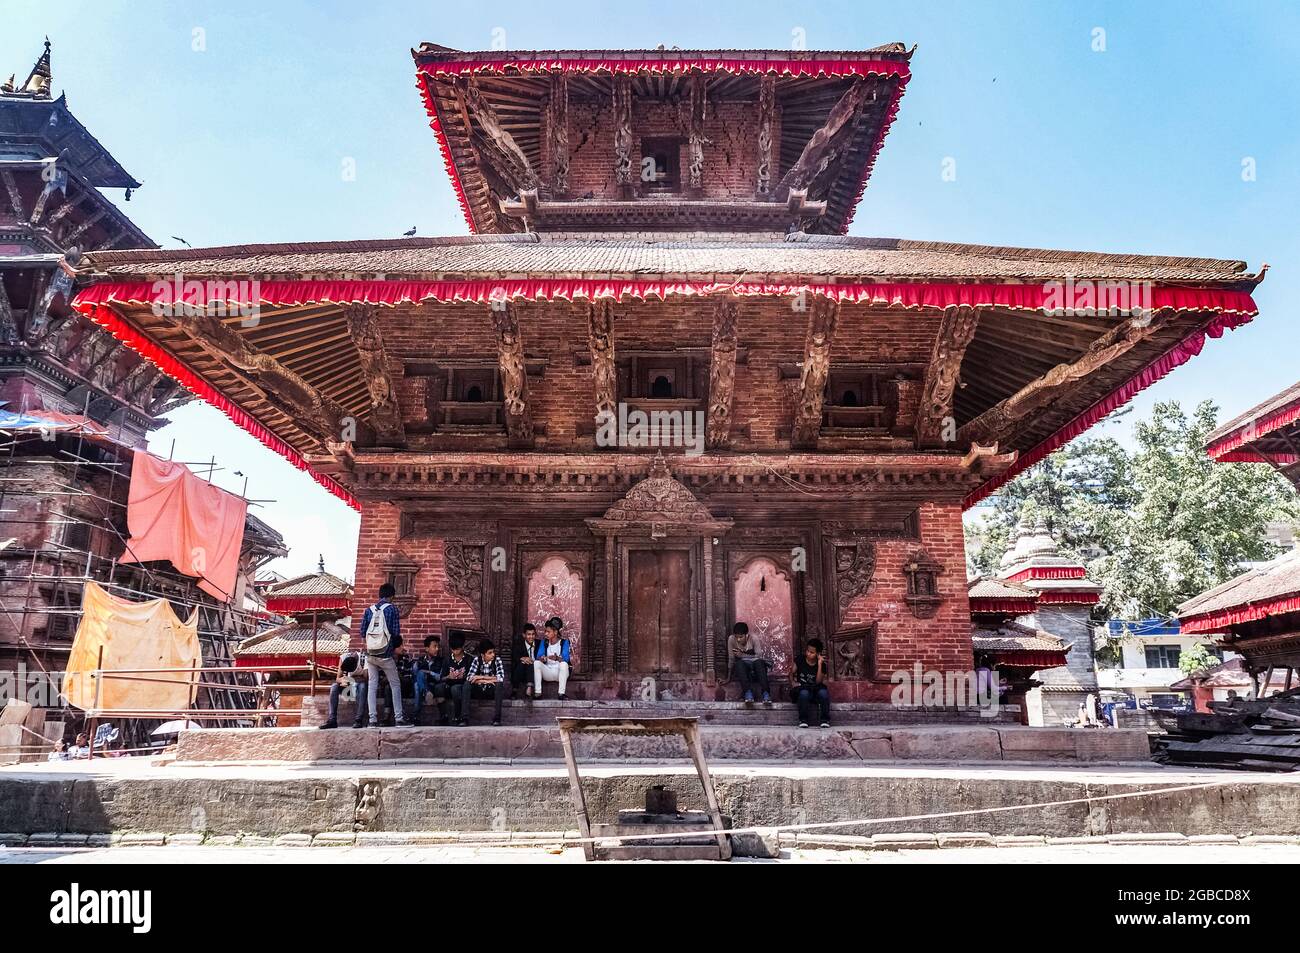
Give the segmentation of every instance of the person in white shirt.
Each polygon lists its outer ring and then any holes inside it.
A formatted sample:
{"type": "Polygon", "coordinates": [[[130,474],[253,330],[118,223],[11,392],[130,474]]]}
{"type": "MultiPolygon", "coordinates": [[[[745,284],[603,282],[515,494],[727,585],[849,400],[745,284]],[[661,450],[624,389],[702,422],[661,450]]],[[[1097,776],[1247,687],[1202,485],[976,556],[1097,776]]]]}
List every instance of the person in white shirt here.
{"type": "Polygon", "coordinates": [[[534,689],[534,697],[541,698],[543,681],[558,682],[558,698],[562,700],[566,699],[566,688],[571,666],[570,641],[559,636],[564,622],[558,617],[552,617],[545,623],[545,640],[537,647],[538,664],[533,665],[534,689]]]}

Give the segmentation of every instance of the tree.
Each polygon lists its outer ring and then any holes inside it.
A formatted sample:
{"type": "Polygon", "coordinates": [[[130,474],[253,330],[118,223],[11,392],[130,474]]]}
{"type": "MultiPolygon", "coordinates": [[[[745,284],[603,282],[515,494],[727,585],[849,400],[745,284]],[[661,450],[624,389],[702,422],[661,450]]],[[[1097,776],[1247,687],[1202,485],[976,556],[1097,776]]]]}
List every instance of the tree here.
{"type": "Polygon", "coordinates": [[[1199,675],[1220,664],[1220,659],[1211,654],[1204,643],[1195,643],[1187,649],[1181,652],[1178,663],[1180,671],[1187,677],[1193,677],[1199,675]]]}
{"type": "Polygon", "coordinates": [[[1110,438],[1077,441],[1028,470],[999,493],[983,526],[971,530],[970,561],[975,571],[991,572],[1010,544],[1011,531],[1026,510],[1047,522],[1065,553],[1086,563],[1091,577],[1105,586],[1101,610],[1115,617],[1166,616],[1191,597],[1238,574],[1242,563],[1270,558],[1277,549],[1264,538],[1269,521],[1299,518],[1300,510],[1293,487],[1266,464],[1215,464],[1204,452],[1205,439],[1216,423],[1217,407],[1205,400],[1188,416],[1177,402],[1156,403],[1149,418],[1135,423],[1132,452],[1110,438]]]}

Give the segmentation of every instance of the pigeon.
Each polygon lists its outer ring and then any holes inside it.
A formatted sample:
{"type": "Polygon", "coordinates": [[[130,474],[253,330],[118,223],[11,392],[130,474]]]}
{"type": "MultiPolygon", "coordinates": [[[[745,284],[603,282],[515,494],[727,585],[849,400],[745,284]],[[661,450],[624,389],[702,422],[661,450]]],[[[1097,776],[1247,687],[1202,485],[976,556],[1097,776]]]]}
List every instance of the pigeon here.
{"type": "Polygon", "coordinates": [[[416,227],[413,227],[407,231],[403,233],[403,237],[412,237],[416,235],[417,229],[416,227]]]}

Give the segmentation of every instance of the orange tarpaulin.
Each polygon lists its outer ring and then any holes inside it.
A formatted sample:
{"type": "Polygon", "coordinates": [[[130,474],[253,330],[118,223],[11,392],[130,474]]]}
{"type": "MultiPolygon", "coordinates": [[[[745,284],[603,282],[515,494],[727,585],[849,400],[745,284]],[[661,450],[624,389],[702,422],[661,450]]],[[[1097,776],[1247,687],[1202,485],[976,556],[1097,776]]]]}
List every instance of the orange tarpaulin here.
{"type": "Polygon", "coordinates": [[[134,451],[127,517],[131,536],[121,562],[169,561],[183,574],[199,577],[198,586],[218,599],[228,600],[234,589],[248,502],[195,476],[185,465],[161,459],[141,450],[134,451]]]}
{"type": "Polygon", "coordinates": [[[187,621],[180,621],[165,598],[136,603],[112,596],[91,580],[86,582],[83,592],[82,615],[68,661],[63,692],[69,703],[81,709],[149,710],[167,713],[190,709],[194,700],[193,683],[198,676],[180,672],[141,674],[147,681],[108,677],[97,690],[101,648],[104,671],[128,669],[185,669],[202,666],[197,628],[198,614],[196,609],[187,621]]]}

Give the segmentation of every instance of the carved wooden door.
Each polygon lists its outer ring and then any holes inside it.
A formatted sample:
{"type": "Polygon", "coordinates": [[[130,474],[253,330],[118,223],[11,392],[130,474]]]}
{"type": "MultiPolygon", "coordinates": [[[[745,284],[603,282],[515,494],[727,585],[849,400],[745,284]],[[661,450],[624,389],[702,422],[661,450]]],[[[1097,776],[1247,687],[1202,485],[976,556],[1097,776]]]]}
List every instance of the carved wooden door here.
{"type": "Polygon", "coordinates": [[[692,671],[691,568],[689,551],[681,549],[651,550],[636,549],[628,552],[628,646],[630,666],[633,671],[666,674],[686,674],[692,671]]]}

